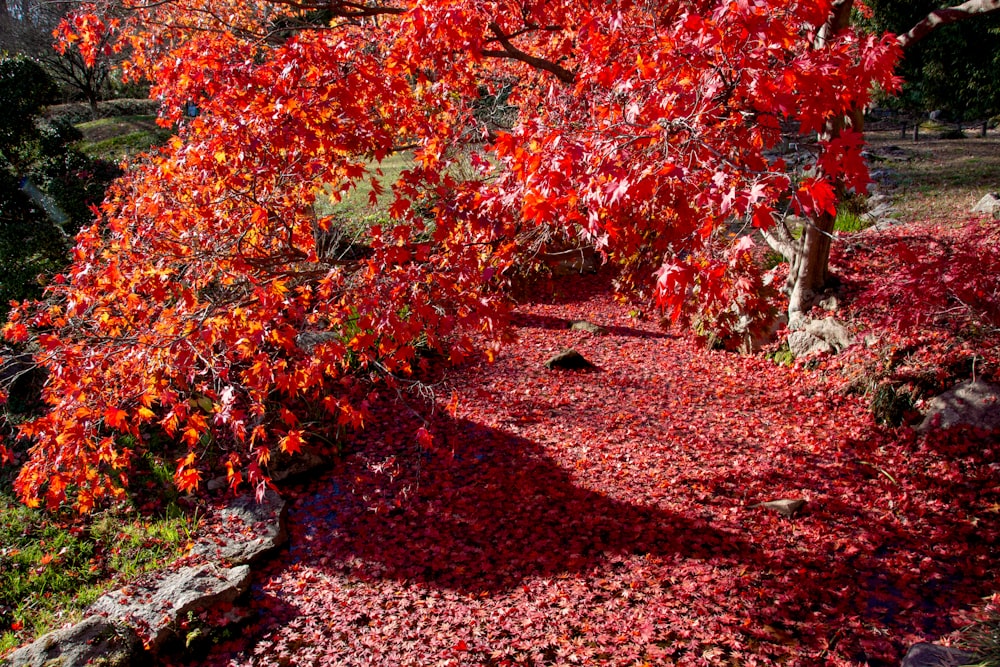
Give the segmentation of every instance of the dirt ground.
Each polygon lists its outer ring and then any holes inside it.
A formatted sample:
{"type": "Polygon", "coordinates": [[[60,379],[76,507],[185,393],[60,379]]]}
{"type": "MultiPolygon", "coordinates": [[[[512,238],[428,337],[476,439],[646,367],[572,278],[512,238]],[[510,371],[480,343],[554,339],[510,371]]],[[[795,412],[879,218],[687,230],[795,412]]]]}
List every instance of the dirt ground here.
{"type": "Polygon", "coordinates": [[[908,221],[925,220],[942,222],[966,217],[974,205],[987,193],[1000,191],[1000,132],[991,129],[986,138],[979,137],[979,130],[966,130],[967,138],[948,140],[937,138],[938,134],[926,133],[915,143],[911,135],[902,139],[898,130],[867,133],[866,137],[875,157],[871,161],[872,170],[886,168],[894,172],[896,205],[902,219],[908,221]]]}

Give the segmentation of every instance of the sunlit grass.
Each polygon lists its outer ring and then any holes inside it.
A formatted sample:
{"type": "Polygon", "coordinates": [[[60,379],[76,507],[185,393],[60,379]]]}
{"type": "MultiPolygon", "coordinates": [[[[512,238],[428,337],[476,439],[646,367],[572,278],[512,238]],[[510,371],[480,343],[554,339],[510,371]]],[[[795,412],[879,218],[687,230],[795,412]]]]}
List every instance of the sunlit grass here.
{"type": "Polygon", "coordinates": [[[78,124],[76,128],[83,133],[85,139],[77,144],[77,148],[92,158],[118,162],[125,158],[146,151],[151,147],[165,142],[172,134],[171,130],[156,126],[155,116],[137,115],[105,118],[78,124]]]}
{"type": "MultiPolygon", "coordinates": [[[[174,502],[167,500],[150,513],[140,513],[135,507],[123,505],[83,518],[26,507],[15,498],[12,489],[13,469],[7,468],[0,477],[0,654],[69,622],[79,620],[83,611],[105,592],[148,571],[170,563],[184,552],[197,525],[197,513],[184,511],[174,502]]],[[[133,483],[146,494],[166,499],[169,494],[153,465],[147,464],[133,483]]]]}
{"type": "Polygon", "coordinates": [[[372,163],[369,167],[383,189],[373,206],[371,201],[372,185],[369,179],[363,179],[356,182],[354,187],[339,196],[328,185],[317,198],[314,208],[318,217],[331,216],[354,227],[363,228],[386,221],[388,209],[394,198],[392,186],[400,177],[405,170],[414,166],[412,153],[402,152],[390,156],[380,163],[372,163]]]}

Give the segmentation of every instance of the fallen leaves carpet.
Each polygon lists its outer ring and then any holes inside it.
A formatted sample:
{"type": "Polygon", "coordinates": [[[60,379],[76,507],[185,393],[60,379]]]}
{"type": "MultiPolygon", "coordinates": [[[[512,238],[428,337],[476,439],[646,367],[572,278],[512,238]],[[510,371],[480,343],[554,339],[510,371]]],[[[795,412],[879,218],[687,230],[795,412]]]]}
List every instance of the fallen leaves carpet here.
{"type": "Polygon", "coordinates": [[[599,278],[578,278],[562,284],[555,298],[522,306],[514,318],[519,338],[495,362],[450,371],[432,410],[416,401],[383,404],[343,461],[319,478],[291,490],[290,547],[256,576],[251,595],[257,620],[210,653],[207,665],[896,665],[909,642],[940,638],[966,622],[969,610],[995,589],[1000,492],[995,474],[1000,446],[973,434],[924,437],[874,425],[864,397],[847,393],[836,375],[713,350],[630,318],[599,278]],[[597,367],[590,371],[553,371],[543,361],[567,346],[575,348],[597,367]],[[778,498],[804,498],[808,504],[792,519],[754,505],[778,498]],[[568,329],[568,322],[584,318],[605,328],[604,336],[568,329]],[[424,425],[432,439],[414,437],[424,425]]]}

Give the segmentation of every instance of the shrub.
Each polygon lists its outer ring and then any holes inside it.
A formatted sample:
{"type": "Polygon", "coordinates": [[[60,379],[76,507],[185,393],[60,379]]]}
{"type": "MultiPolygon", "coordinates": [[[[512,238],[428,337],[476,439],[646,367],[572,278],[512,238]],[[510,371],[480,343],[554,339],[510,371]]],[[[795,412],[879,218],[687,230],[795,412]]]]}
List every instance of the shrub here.
{"type": "Polygon", "coordinates": [[[10,301],[35,298],[41,295],[46,276],[60,270],[67,262],[71,238],[90,217],[89,206],[102,200],[106,183],[116,174],[114,168],[88,158],[69,146],[82,137],[68,122],[50,122],[41,120],[41,113],[56,89],[43,69],[34,61],[21,57],[1,57],[0,62],[0,104],[9,111],[0,120],[0,317],[5,315],[10,301]]]}

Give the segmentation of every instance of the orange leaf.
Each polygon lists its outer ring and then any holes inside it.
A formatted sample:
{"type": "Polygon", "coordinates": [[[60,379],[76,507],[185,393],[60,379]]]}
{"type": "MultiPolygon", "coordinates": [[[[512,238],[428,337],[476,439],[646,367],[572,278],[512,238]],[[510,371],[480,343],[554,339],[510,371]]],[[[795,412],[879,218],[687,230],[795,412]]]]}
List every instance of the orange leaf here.
{"type": "Polygon", "coordinates": [[[302,430],[293,430],[280,440],[279,445],[282,452],[293,454],[300,452],[304,443],[302,437],[302,430]]]}
{"type": "Polygon", "coordinates": [[[110,408],[105,413],[105,423],[112,427],[120,429],[125,423],[126,418],[128,417],[128,413],[123,410],[115,408],[110,408]]]}

